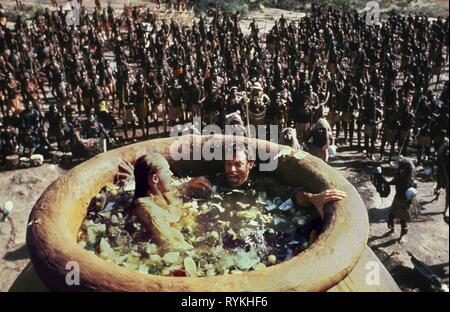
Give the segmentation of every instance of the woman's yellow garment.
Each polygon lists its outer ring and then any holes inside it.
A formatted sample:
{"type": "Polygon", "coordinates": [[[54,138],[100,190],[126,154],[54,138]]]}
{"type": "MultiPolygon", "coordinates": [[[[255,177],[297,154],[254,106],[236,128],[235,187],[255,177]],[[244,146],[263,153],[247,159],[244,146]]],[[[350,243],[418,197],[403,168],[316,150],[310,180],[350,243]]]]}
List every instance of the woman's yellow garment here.
{"type": "Polygon", "coordinates": [[[172,191],[159,196],[154,196],[142,198],[135,201],[134,209],[134,213],[144,225],[153,235],[155,239],[163,249],[174,251],[179,250],[188,250],[193,249],[193,246],[186,242],[183,235],[180,230],[192,215],[187,213],[184,208],[180,193],[177,191],[172,191]]]}

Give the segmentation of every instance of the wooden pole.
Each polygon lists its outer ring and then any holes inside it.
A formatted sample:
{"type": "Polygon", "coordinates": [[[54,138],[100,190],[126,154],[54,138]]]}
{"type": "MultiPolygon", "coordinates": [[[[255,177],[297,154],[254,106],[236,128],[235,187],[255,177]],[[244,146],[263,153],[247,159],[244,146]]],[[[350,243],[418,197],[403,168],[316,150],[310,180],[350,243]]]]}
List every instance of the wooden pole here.
{"type": "Polygon", "coordinates": [[[251,138],[250,125],[249,108],[249,103],[247,99],[246,101],[246,111],[247,127],[247,132],[248,138],[251,138]]]}

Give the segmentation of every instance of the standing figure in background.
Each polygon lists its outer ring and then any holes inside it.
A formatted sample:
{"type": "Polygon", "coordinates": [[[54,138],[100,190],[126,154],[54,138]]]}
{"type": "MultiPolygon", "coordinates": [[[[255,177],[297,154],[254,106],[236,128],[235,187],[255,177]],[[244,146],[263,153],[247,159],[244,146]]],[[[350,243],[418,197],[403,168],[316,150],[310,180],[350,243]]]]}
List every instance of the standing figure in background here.
{"type": "Polygon", "coordinates": [[[331,127],[325,118],[320,118],[316,124],[312,127],[310,135],[311,139],[310,153],[326,162],[328,161],[329,157],[329,150],[330,146],[334,145],[334,140],[332,131],[331,127]]]}
{"type": "Polygon", "coordinates": [[[438,152],[437,163],[438,167],[437,178],[437,185],[435,190],[436,198],[438,198],[440,189],[445,189],[445,203],[444,216],[444,220],[448,223],[449,216],[447,214],[449,207],[449,139],[445,138],[444,142],[440,148],[438,152]]]}
{"type": "Polygon", "coordinates": [[[389,233],[392,234],[395,232],[395,220],[399,218],[401,226],[401,232],[399,242],[405,242],[405,237],[408,233],[408,223],[411,219],[411,213],[413,209],[418,209],[418,204],[416,198],[417,193],[416,189],[417,185],[415,181],[415,174],[416,174],[414,165],[410,159],[403,158],[399,161],[397,170],[394,179],[389,183],[395,186],[396,191],[394,199],[389,211],[388,223],[389,233]]]}
{"type": "Polygon", "coordinates": [[[379,98],[373,92],[372,88],[370,88],[367,93],[364,102],[363,114],[362,121],[364,125],[364,129],[365,147],[367,157],[372,158],[375,150],[375,143],[378,136],[378,126],[382,113],[379,107],[379,98]]]}

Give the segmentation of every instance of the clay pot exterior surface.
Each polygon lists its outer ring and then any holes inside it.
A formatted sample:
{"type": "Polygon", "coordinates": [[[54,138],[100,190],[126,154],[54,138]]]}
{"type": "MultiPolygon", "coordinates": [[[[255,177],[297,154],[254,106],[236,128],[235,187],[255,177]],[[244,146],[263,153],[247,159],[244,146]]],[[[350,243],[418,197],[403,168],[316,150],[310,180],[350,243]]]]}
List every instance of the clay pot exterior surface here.
{"type": "MultiPolygon", "coordinates": [[[[303,291],[325,291],[336,285],[348,275],[359,260],[366,246],[368,234],[368,218],[365,206],[355,188],[339,173],[321,160],[303,152],[295,152],[289,148],[264,141],[250,139],[249,144],[266,151],[270,148],[280,151],[288,149],[289,155],[279,158],[278,168],[272,173],[286,184],[303,187],[308,191],[316,193],[328,189],[339,189],[347,192],[348,196],[345,200],[325,206],[324,230],[313,244],[307,250],[290,260],[262,270],[233,275],[227,275],[212,277],[165,277],[146,274],[124,268],[102,259],[78,245],[77,236],[80,227],[87,213],[89,202],[105,184],[112,182],[121,161],[132,161],[149,152],[161,153],[169,161],[172,171],[178,174],[193,176],[202,175],[223,171],[223,161],[173,160],[171,156],[171,149],[179,149],[180,143],[197,141],[208,142],[212,137],[185,136],[180,138],[157,139],[125,147],[99,155],[75,168],[59,178],[48,188],[36,203],[31,213],[27,230],[27,242],[32,262],[39,277],[50,290],[57,291],[145,291],[154,292],[165,291],[200,292],[303,291]],[[66,276],[73,267],[66,266],[77,262],[80,270],[80,285],[67,285],[66,276]]],[[[221,140],[225,137],[214,137],[221,140]]]]}

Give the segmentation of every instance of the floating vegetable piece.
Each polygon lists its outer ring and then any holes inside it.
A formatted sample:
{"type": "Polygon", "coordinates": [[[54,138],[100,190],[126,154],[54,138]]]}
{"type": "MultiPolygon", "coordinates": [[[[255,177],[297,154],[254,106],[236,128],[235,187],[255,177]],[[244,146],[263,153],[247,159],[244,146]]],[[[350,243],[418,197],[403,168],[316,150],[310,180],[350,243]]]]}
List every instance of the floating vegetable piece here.
{"type": "Polygon", "coordinates": [[[140,255],[137,253],[130,253],[132,254],[128,255],[127,259],[127,263],[129,263],[139,265],[141,263],[140,259],[140,255]]]}
{"type": "Polygon", "coordinates": [[[237,216],[241,218],[250,219],[255,219],[257,216],[259,212],[260,211],[254,210],[250,210],[246,211],[240,211],[236,213],[236,217],[237,216]]]}
{"type": "Polygon", "coordinates": [[[131,270],[136,270],[140,267],[138,265],[131,263],[125,262],[124,261],[123,266],[131,270]]]}
{"type": "Polygon", "coordinates": [[[113,215],[111,218],[111,222],[114,224],[118,224],[119,222],[119,217],[118,219],[117,215],[113,215]]]}
{"type": "Polygon", "coordinates": [[[237,240],[238,236],[234,230],[233,229],[229,229],[227,232],[231,237],[234,241],[236,238],[237,240]]]}
{"type": "Polygon", "coordinates": [[[104,210],[98,213],[99,217],[100,216],[104,219],[110,219],[112,215],[112,211],[110,210],[108,211],[104,210]]]}
{"type": "Polygon", "coordinates": [[[164,269],[161,271],[161,275],[163,276],[167,276],[166,277],[170,275],[171,273],[168,269],[164,269]]]}
{"type": "Polygon", "coordinates": [[[124,185],[123,190],[126,192],[134,192],[135,188],[135,182],[133,181],[126,181],[128,182],[124,185]]]}
{"type": "Polygon", "coordinates": [[[152,255],[157,253],[158,251],[158,246],[155,244],[147,243],[146,246],[145,250],[148,255],[152,255]]]}
{"type": "Polygon", "coordinates": [[[194,250],[190,250],[192,251],[187,251],[185,252],[187,256],[191,257],[191,258],[195,257],[196,253],[194,250]]]}
{"type": "Polygon", "coordinates": [[[109,195],[114,197],[118,195],[119,191],[119,187],[116,185],[112,184],[108,184],[104,186],[103,190],[107,192],[109,195]]]}
{"type": "Polygon", "coordinates": [[[267,200],[267,192],[263,191],[258,193],[258,197],[259,197],[264,200],[267,200]]]}
{"type": "Polygon", "coordinates": [[[247,204],[240,202],[235,203],[242,209],[244,209],[244,210],[249,208],[250,207],[252,206],[249,204],[247,204]]]}
{"type": "Polygon", "coordinates": [[[185,270],[190,276],[195,277],[197,274],[197,266],[195,262],[191,257],[188,257],[184,259],[184,266],[185,270]]]}
{"type": "Polygon", "coordinates": [[[116,205],[116,203],[112,202],[111,202],[107,204],[104,210],[106,211],[110,211],[113,210],[116,205]]]}
{"type": "Polygon", "coordinates": [[[249,228],[250,227],[246,227],[239,230],[241,231],[239,232],[241,237],[247,237],[251,236],[254,232],[255,234],[255,229],[249,228]]]}
{"type": "Polygon", "coordinates": [[[140,265],[138,269],[139,272],[144,273],[148,273],[149,271],[149,267],[145,265],[140,265]]]}
{"type": "Polygon", "coordinates": [[[170,253],[166,253],[163,257],[163,261],[168,264],[173,264],[177,262],[179,260],[180,254],[179,252],[168,252],[170,253]]]}
{"type": "Polygon", "coordinates": [[[297,219],[297,224],[301,226],[306,224],[307,223],[307,219],[308,219],[306,216],[302,216],[297,219]]]}
{"type": "Polygon", "coordinates": [[[256,265],[260,262],[260,260],[255,253],[248,253],[243,250],[239,250],[235,258],[235,263],[237,267],[241,270],[245,270],[246,271],[256,265]]]}
{"type": "Polygon", "coordinates": [[[214,203],[212,204],[211,205],[211,206],[219,210],[220,214],[221,213],[225,212],[225,209],[219,204],[214,203]]]}
{"type": "Polygon", "coordinates": [[[290,199],[286,201],[279,206],[279,209],[282,211],[287,211],[293,208],[294,206],[294,205],[291,199],[290,199]]]}
{"type": "Polygon", "coordinates": [[[192,209],[196,210],[200,209],[199,208],[198,202],[194,200],[192,203],[192,209]]]}
{"type": "Polygon", "coordinates": [[[85,248],[86,248],[87,245],[85,241],[79,241],[78,244],[80,247],[85,248]]]}
{"type": "Polygon", "coordinates": [[[231,222],[230,221],[226,221],[218,220],[218,224],[223,226],[226,227],[230,227],[231,222]]]}
{"type": "Polygon", "coordinates": [[[286,219],[282,217],[276,216],[273,220],[274,224],[277,225],[281,224],[282,223],[286,223],[287,220],[286,219]]]}
{"type": "Polygon", "coordinates": [[[157,255],[150,255],[148,259],[144,262],[146,262],[146,264],[151,265],[159,265],[161,264],[161,260],[162,260],[161,256],[157,255]]]}
{"type": "Polygon", "coordinates": [[[277,209],[277,205],[276,205],[272,203],[268,204],[270,205],[266,205],[266,210],[269,211],[269,212],[274,210],[277,209]]]}
{"type": "Polygon", "coordinates": [[[219,233],[215,231],[212,231],[210,234],[210,235],[213,239],[218,240],[219,238],[219,233]]]}
{"type": "Polygon", "coordinates": [[[188,276],[188,272],[187,272],[184,270],[180,269],[180,270],[173,271],[171,275],[175,277],[186,277],[188,276]]]}
{"type": "Polygon", "coordinates": [[[259,223],[254,220],[251,220],[251,222],[250,220],[248,224],[251,226],[259,226],[259,223]]]}
{"type": "Polygon", "coordinates": [[[273,203],[278,207],[282,205],[283,203],[282,199],[279,197],[277,197],[273,199],[273,203]]]}
{"type": "Polygon", "coordinates": [[[134,229],[138,231],[142,229],[142,224],[137,222],[134,222],[132,225],[134,229]]]}
{"type": "Polygon", "coordinates": [[[271,255],[268,257],[268,261],[271,265],[275,265],[277,262],[277,257],[275,255],[271,255]]]}
{"type": "Polygon", "coordinates": [[[103,238],[100,241],[99,248],[100,246],[100,252],[101,256],[103,256],[107,259],[108,257],[113,255],[114,254],[114,250],[111,247],[107,239],[103,238]]]}
{"type": "Polygon", "coordinates": [[[95,245],[106,231],[106,225],[102,224],[96,224],[91,220],[89,220],[86,224],[87,236],[87,240],[88,244],[93,245],[95,245]]]}

